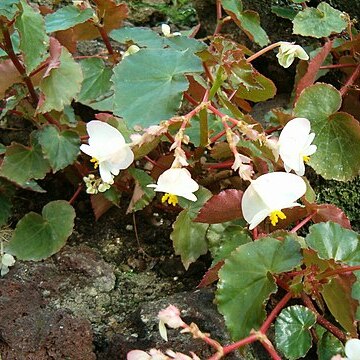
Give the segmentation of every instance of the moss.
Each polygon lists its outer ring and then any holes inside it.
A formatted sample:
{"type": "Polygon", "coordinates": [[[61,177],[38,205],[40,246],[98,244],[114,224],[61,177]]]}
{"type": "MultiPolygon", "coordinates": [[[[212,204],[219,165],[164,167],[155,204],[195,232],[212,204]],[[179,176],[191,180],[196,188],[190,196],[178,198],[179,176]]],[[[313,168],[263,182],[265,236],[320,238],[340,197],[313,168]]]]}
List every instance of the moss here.
{"type": "Polygon", "coordinates": [[[331,203],[342,209],[346,214],[350,220],[354,230],[360,231],[360,213],[359,209],[360,205],[360,194],[359,190],[360,186],[360,178],[358,175],[354,180],[347,182],[342,182],[331,180],[327,181],[323,179],[319,179],[314,187],[314,189],[317,195],[317,203],[331,203]]]}

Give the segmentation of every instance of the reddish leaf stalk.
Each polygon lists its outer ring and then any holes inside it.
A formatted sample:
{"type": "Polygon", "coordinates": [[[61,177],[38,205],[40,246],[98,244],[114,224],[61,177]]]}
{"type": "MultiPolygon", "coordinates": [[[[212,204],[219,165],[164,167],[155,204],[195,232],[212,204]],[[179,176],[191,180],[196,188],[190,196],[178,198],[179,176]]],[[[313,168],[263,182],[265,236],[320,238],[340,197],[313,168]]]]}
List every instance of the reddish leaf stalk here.
{"type": "Polygon", "coordinates": [[[323,70],[324,69],[329,69],[344,68],[355,67],[358,65],[356,64],[335,64],[331,65],[328,65],[322,66],[321,65],[319,69],[323,70]]]}
{"type": "Polygon", "coordinates": [[[198,102],[194,99],[187,93],[185,91],[184,96],[184,98],[190,102],[192,104],[197,106],[198,104],[198,102]]]}
{"type": "Polygon", "coordinates": [[[319,281],[320,280],[336,275],[345,273],[349,273],[351,272],[360,270],[360,265],[356,265],[358,266],[352,266],[335,269],[326,271],[318,276],[319,281]]]}
{"type": "MultiPolygon", "coordinates": [[[[223,347],[223,354],[225,355],[230,353],[245,345],[252,343],[258,340],[258,336],[257,334],[253,334],[241,340],[229,345],[223,347]]],[[[211,358],[208,360],[213,360],[217,359],[216,357],[215,358],[211,358]]]]}
{"type": "Polygon", "coordinates": [[[282,360],[281,358],[276,351],[273,345],[268,338],[264,335],[264,336],[260,338],[260,341],[263,346],[267,351],[272,358],[274,360],[282,360]]]}
{"type": "Polygon", "coordinates": [[[289,232],[294,233],[295,233],[303,226],[311,220],[316,214],[316,212],[313,212],[300,222],[289,232]]]}
{"type": "Polygon", "coordinates": [[[107,33],[102,25],[97,25],[97,28],[103,40],[108,52],[110,55],[114,55],[114,51],[111,44],[107,33]]]}
{"type": "Polygon", "coordinates": [[[83,185],[81,182],[78,186],[77,190],[75,192],[70,200],[69,199],[69,204],[72,205],[77,198],[81,191],[83,187],[83,185]]]}
{"type": "Polygon", "coordinates": [[[145,156],[143,157],[153,165],[156,167],[163,169],[166,169],[166,167],[162,166],[164,165],[158,164],[156,161],[152,160],[149,156],[145,156]]]}
{"type": "MultiPolygon", "coordinates": [[[[22,77],[28,89],[33,102],[35,107],[36,107],[39,101],[39,98],[36,92],[30,77],[26,73],[25,67],[21,64],[14,51],[11,39],[10,34],[7,28],[2,27],[2,31],[4,39],[6,51],[10,59],[22,77]]],[[[52,118],[52,116],[48,113],[44,113],[43,115],[48,122],[55,125],[59,128],[59,126],[56,120],[52,118]]]]}
{"type": "Polygon", "coordinates": [[[356,68],[352,74],[348,79],[344,86],[340,89],[340,93],[342,97],[346,94],[349,89],[357,79],[359,77],[360,73],[360,64],[358,64],[356,68]]]}
{"type": "Polygon", "coordinates": [[[344,333],[337,327],[324,318],[323,316],[319,314],[314,305],[309,297],[309,296],[302,292],[301,297],[301,298],[305,305],[311,310],[315,313],[317,322],[324,327],[340,340],[344,342],[345,340],[346,342],[346,337],[344,333]]]}
{"type": "Polygon", "coordinates": [[[271,312],[265,321],[260,328],[260,332],[265,334],[276,317],[285,306],[290,299],[292,298],[293,294],[290,292],[288,292],[278,303],[271,312]]]}
{"type": "Polygon", "coordinates": [[[206,168],[211,169],[219,169],[228,168],[232,166],[233,164],[233,160],[229,160],[231,161],[225,161],[221,163],[211,164],[205,164],[206,168]]]}
{"type": "Polygon", "coordinates": [[[275,43],[270,45],[262,49],[248,58],[246,60],[247,63],[249,63],[265,53],[281,45],[281,42],[277,42],[275,43]]]}

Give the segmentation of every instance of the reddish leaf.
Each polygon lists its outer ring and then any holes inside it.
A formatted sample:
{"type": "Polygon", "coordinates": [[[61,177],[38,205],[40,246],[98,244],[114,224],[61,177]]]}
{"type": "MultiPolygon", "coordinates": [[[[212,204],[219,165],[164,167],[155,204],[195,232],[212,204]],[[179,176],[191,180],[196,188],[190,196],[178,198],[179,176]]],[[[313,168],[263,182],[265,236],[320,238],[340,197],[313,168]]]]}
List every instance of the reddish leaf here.
{"type": "Polygon", "coordinates": [[[114,205],[114,203],[107,199],[103,194],[99,193],[94,195],[90,196],[92,208],[94,213],[95,219],[96,221],[114,205]]]}
{"type": "Polygon", "coordinates": [[[320,67],[328,55],[332,48],[332,41],[330,40],[325,43],[325,44],[319,53],[309,62],[306,73],[300,80],[297,85],[296,92],[296,100],[302,91],[306,88],[312,85],[315,81],[316,75],[318,72],[320,67]]]}
{"type": "Polygon", "coordinates": [[[59,68],[60,64],[60,58],[62,50],[62,47],[58,40],[52,37],[50,39],[50,56],[48,59],[48,65],[44,75],[43,76],[44,78],[50,75],[51,70],[55,68],[59,68]]]}
{"type": "Polygon", "coordinates": [[[337,223],[343,227],[348,229],[352,229],[351,228],[350,222],[345,213],[339,208],[332,204],[313,204],[305,203],[307,211],[310,213],[315,211],[316,213],[312,220],[315,223],[331,221],[337,223]]]}
{"type": "Polygon", "coordinates": [[[20,74],[10,59],[8,59],[0,62],[0,98],[3,98],[7,89],[14,84],[18,82],[22,82],[22,78],[20,74]]]}
{"type": "Polygon", "coordinates": [[[222,261],[220,261],[208,270],[207,271],[200,282],[197,287],[200,288],[202,288],[212,284],[213,283],[218,280],[218,271],[220,270],[224,263],[223,259],[222,261]]]}
{"type": "MultiPolygon", "coordinates": [[[[95,0],[97,7],[97,15],[106,33],[109,33],[111,30],[116,29],[121,27],[123,20],[127,18],[128,14],[128,6],[124,3],[116,4],[116,0],[95,0]]],[[[77,40],[89,40],[94,39],[100,37],[99,31],[92,21],[90,19],[86,22],[78,25],[73,28],[75,36],[77,40]]]]}
{"type": "Polygon", "coordinates": [[[233,189],[228,189],[221,192],[217,195],[212,196],[205,204],[194,221],[197,222],[212,224],[220,223],[233,220],[235,219],[242,218],[241,206],[240,206],[243,193],[242,191],[233,189]]]}

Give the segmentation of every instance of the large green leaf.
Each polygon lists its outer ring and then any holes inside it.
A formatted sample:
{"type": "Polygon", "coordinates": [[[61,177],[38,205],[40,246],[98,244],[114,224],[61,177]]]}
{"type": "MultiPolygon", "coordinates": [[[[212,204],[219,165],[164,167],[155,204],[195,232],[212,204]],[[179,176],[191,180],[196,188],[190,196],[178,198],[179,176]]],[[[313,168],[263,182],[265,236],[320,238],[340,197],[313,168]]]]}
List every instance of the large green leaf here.
{"type": "Polygon", "coordinates": [[[224,9],[231,17],[235,22],[247,35],[250,39],[258,44],[258,45],[263,46],[267,45],[269,43],[269,39],[265,31],[260,25],[260,19],[259,15],[255,11],[247,10],[243,11],[242,0],[221,0],[221,4],[224,9]]]}
{"type": "Polygon", "coordinates": [[[305,36],[309,36],[317,38],[326,37],[334,33],[339,33],[347,27],[348,23],[346,15],[342,12],[333,8],[328,4],[324,2],[321,2],[316,9],[311,7],[307,7],[296,15],[293,21],[293,33],[305,36]]]}
{"type": "Polygon", "coordinates": [[[49,39],[45,31],[45,25],[44,18],[30,6],[29,6],[25,0],[21,0],[22,13],[16,18],[15,25],[20,34],[20,49],[22,53],[27,74],[31,73],[48,55],[47,51],[49,43],[49,39]]]}
{"type": "Polygon", "coordinates": [[[304,306],[299,305],[295,305],[283,309],[277,318],[275,324],[275,340],[277,348],[285,355],[288,360],[297,359],[306,355],[312,344],[312,340],[310,330],[316,322],[316,316],[312,311],[304,306]]]}
{"type": "Polygon", "coordinates": [[[15,16],[18,11],[18,7],[16,6],[19,2],[19,0],[2,0],[0,3],[0,16],[4,16],[7,20],[11,21],[15,16]]]}
{"type": "Polygon", "coordinates": [[[32,212],[25,215],[18,223],[15,229],[13,236],[6,247],[6,252],[16,256],[19,260],[33,260],[37,261],[45,259],[59,251],[65,244],[67,239],[72,232],[74,224],[75,212],[72,206],[66,201],[59,200],[48,203],[42,210],[42,215],[32,212]]]}
{"type": "Polygon", "coordinates": [[[341,107],[341,95],[335,88],[328,84],[318,83],[305,89],[301,94],[296,103],[294,110],[295,115],[299,117],[304,117],[310,119],[312,131],[316,134],[314,144],[318,147],[316,153],[312,155],[309,164],[318,173],[326,179],[333,179],[345,181],[349,180],[358,175],[360,170],[360,126],[358,121],[349,114],[341,112],[335,112],[341,107]]]}
{"type": "Polygon", "coordinates": [[[101,100],[105,94],[111,93],[111,83],[110,79],[112,75],[112,71],[110,67],[107,67],[102,59],[94,58],[86,59],[80,62],[83,74],[84,80],[83,79],[81,90],[77,97],[77,101],[87,105],[90,105],[97,102],[101,100]]]}
{"type": "Polygon", "coordinates": [[[52,14],[48,14],[45,18],[46,32],[51,33],[56,31],[65,30],[70,28],[78,24],[85,22],[93,16],[93,10],[89,8],[83,10],[73,5],[69,5],[61,8],[52,14]]]}
{"type": "Polygon", "coordinates": [[[151,49],[159,49],[167,47],[182,51],[189,49],[192,53],[203,51],[207,46],[202,42],[193,38],[181,35],[167,38],[168,37],[161,36],[156,32],[149,28],[133,27],[123,27],[123,28],[114,30],[110,33],[110,37],[116,41],[120,43],[128,44],[133,43],[141,47],[145,47],[151,49]]]}
{"type": "Polygon", "coordinates": [[[174,115],[180,106],[183,92],[188,89],[189,83],[185,76],[187,73],[202,72],[202,64],[199,58],[189,51],[178,51],[170,49],[143,49],[134,54],[123,59],[114,69],[114,74],[112,78],[115,93],[114,98],[114,114],[124,117],[130,127],[139,124],[145,127],[156,124],[161,120],[167,119],[174,115]]]}
{"type": "Polygon", "coordinates": [[[176,255],[180,255],[183,264],[186,270],[189,268],[190,264],[197,260],[199,256],[206,254],[207,250],[208,250],[206,238],[206,232],[209,225],[208,224],[194,223],[190,214],[190,210],[185,209],[181,211],[173,225],[173,230],[170,236],[172,240],[176,255]]]}
{"type": "Polygon", "coordinates": [[[335,261],[339,261],[351,266],[360,264],[360,235],[353,231],[342,227],[339,224],[331,222],[326,222],[313,225],[309,228],[309,233],[306,237],[305,240],[309,247],[316,251],[321,259],[334,259],[335,261]]]}
{"type": "Polygon", "coordinates": [[[26,186],[27,181],[33,179],[42,179],[50,170],[49,162],[45,159],[40,145],[36,141],[32,141],[32,146],[30,147],[15,143],[7,147],[5,155],[0,171],[0,175],[16,183],[21,186],[26,186]]]}
{"type": "Polygon", "coordinates": [[[81,89],[81,84],[83,77],[81,67],[73,58],[67,49],[59,45],[57,41],[52,41],[50,50],[54,65],[50,64],[45,76],[40,83],[39,87],[42,92],[37,111],[41,113],[45,113],[51,111],[51,110],[62,111],[66,105],[69,105],[81,89]]]}
{"type": "Polygon", "coordinates": [[[299,243],[287,235],[283,241],[268,237],[241,246],[231,253],[219,273],[220,280],[218,284],[218,288],[216,298],[220,312],[224,315],[226,324],[232,335],[235,340],[242,338],[248,335],[252,329],[258,329],[264,320],[265,316],[264,304],[271,294],[275,292],[277,288],[273,275],[291,270],[300,264],[302,259],[299,243]]]}
{"type": "Polygon", "coordinates": [[[60,132],[57,127],[52,125],[48,125],[38,131],[38,140],[42,148],[42,150],[46,158],[48,159],[53,171],[56,172],[75,162],[76,158],[79,153],[80,144],[80,140],[79,135],[75,132],[68,130],[60,132]]]}

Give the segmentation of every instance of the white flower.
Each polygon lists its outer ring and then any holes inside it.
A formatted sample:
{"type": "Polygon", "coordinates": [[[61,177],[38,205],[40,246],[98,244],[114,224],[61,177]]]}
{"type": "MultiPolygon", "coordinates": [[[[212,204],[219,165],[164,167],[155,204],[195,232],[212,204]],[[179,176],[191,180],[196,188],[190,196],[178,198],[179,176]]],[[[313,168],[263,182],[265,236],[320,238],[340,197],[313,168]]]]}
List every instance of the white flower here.
{"type": "Polygon", "coordinates": [[[180,315],[180,310],[176,307],[172,305],[171,305],[166,308],[167,309],[162,310],[158,313],[159,323],[159,331],[162,338],[166,341],[168,340],[167,337],[167,333],[165,325],[167,325],[171,328],[175,329],[180,327],[185,324],[184,323],[181,318],[180,315]]]}
{"type": "Polygon", "coordinates": [[[161,26],[161,30],[164,36],[166,37],[170,37],[181,36],[181,34],[182,33],[178,32],[171,33],[171,29],[169,25],[167,24],[162,24],[161,26]]]}
{"type": "Polygon", "coordinates": [[[279,152],[278,139],[273,138],[269,137],[266,137],[264,143],[265,146],[271,150],[275,159],[275,161],[278,161],[279,156],[279,152]]]}
{"type": "Polygon", "coordinates": [[[285,68],[288,68],[293,62],[296,57],[303,60],[308,60],[309,58],[308,54],[305,51],[301,46],[293,44],[294,43],[285,42],[281,42],[277,56],[279,64],[285,68]]]}
{"type": "Polygon", "coordinates": [[[160,192],[165,192],[165,194],[162,198],[162,202],[166,202],[166,200],[170,204],[176,205],[178,201],[177,196],[183,197],[187,199],[192,201],[196,201],[197,197],[193,193],[199,189],[199,186],[196,181],[192,180],[190,172],[184,168],[170,168],[161,174],[158,179],[157,184],[151,184],[146,186],[150,187],[154,187],[154,190],[160,192]]]}
{"type": "Polygon", "coordinates": [[[347,341],[345,345],[345,353],[347,357],[348,360],[360,360],[360,340],[358,339],[351,339],[347,341]]]}
{"type": "Polygon", "coordinates": [[[286,217],[282,209],[290,208],[301,205],[294,202],[306,193],[306,185],[304,180],[297,175],[283,172],[274,172],[265,174],[252,181],[250,185],[245,191],[242,198],[242,212],[245,220],[250,224],[249,229],[252,230],[269,215],[273,227],[278,222],[278,218],[285,219],[286,217]]]}
{"type": "Polygon", "coordinates": [[[237,153],[236,152],[234,162],[231,168],[235,171],[238,171],[241,178],[245,180],[249,180],[250,181],[254,172],[253,169],[252,165],[250,165],[250,158],[241,154],[237,153]]]}
{"type": "Polygon", "coordinates": [[[148,353],[144,351],[140,350],[134,350],[130,351],[127,355],[127,360],[168,360],[169,358],[160,351],[155,349],[151,349],[148,353]]]}
{"type": "Polygon", "coordinates": [[[140,50],[140,48],[138,46],[133,44],[134,45],[130,45],[128,49],[124,52],[123,57],[123,58],[128,56],[134,54],[140,50]]]}
{"type": "Polygon", "coordinates": [[[3,255],[0,255],[0,265],[1,273],[0,271],[1,276],[2,276],[6,275],[9,271],[9,267],[14,265],[15,264],[15,260],[13,256],[9,254],[5,253],[1,254],[3,255]]]}
{"type": "Polygon", "coordinates": [[[304,118],[294,118],[287,123],[280,134],[278,144],[280,156],[284,163],[285,170],[289,172],[293,169],[297,175],[302,176],[304,175],[305,171],[304,161],[309,161],[309,156],[315,153],[317,146],[311,144],[316,134],[310,132],[310,123],[308,119],[304,118]]]}
{"type": "Polygon", "coordinates": [[[86,154],[92,157],[90,161],[94,163],[94,168],[99,167],[100,175],[104,183],[112,184],[114,176],[118,175],[120,170],[128,168],[134,159],[134,155],[121,133],[115,128],[108,124],[94,119],[87,124],[87,131],[89,135],[88,145],[84,144],[79,147],[86,154]]]}

